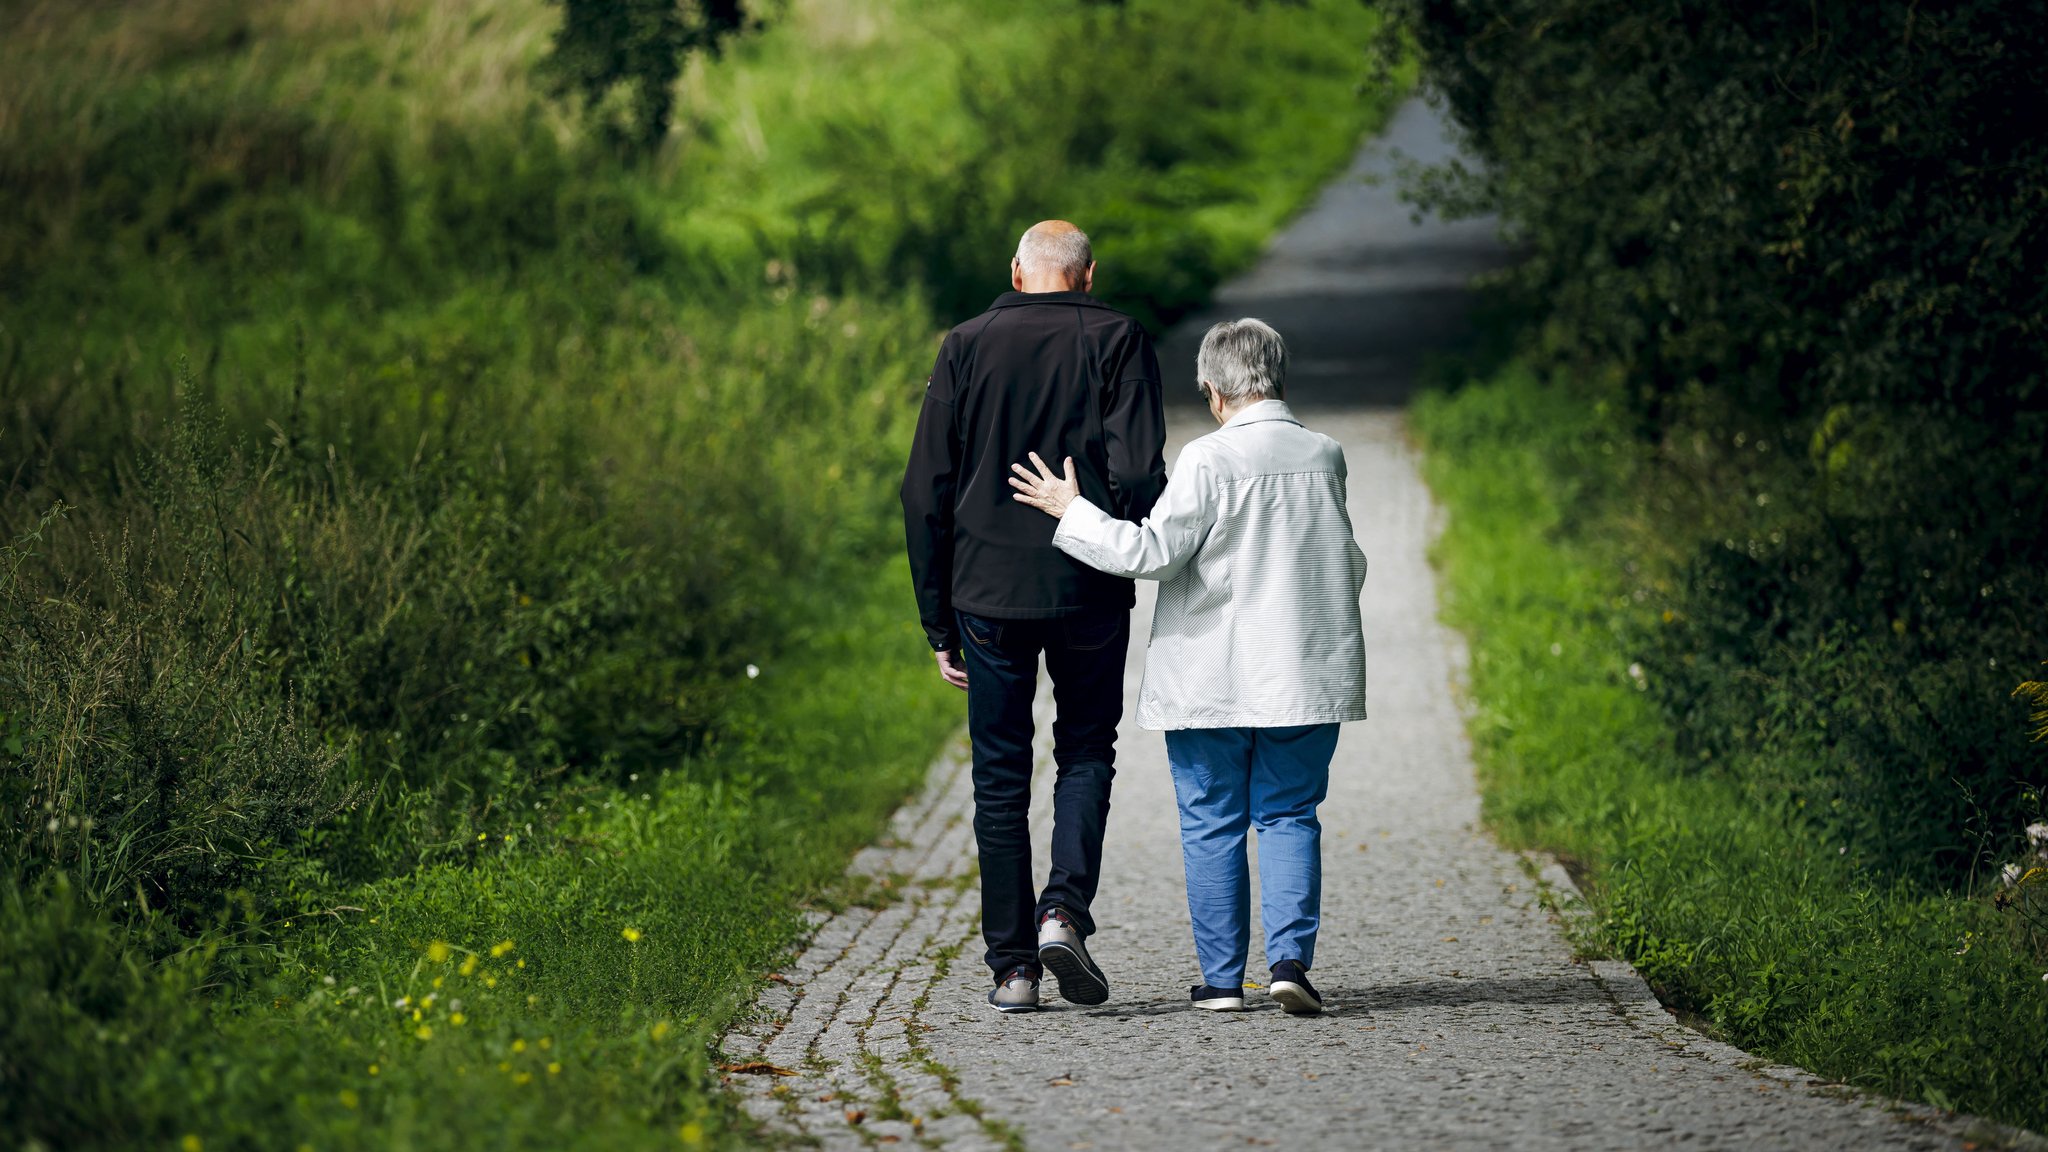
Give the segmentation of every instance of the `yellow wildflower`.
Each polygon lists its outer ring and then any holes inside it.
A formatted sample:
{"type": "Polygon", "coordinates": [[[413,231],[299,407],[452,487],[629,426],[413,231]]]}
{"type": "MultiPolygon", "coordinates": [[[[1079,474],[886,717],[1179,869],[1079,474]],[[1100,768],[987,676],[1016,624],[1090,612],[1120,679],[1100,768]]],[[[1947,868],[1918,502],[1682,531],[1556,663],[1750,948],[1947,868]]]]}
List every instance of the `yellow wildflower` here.
{"type": "Polygon", "coordinates": [[[473,975],[477,969],[479,964],[478,957],[474,954],[470,954],[458,968],[459,974],[465,977],[473,975]]]}
{"type": "Polygon", "coordinates": [[[451,1014],[449,1018],[449,1023],[454,1026],[461,1026],[466,1023],[466,1015],[462,1012],[458,1011],[451,1014]]]}
{"type": "Polygon", "coordinates": [[[432,982],[432,987],[438,989],[443,986],[444,978],[436,976],[432,982]]]}
{"type": "Polygon", "coordinates": [[[559,1062],[550,1062],[547,1066],[547,1072],[551,1075],[556,1075],[560,1073],[562,1066],[559,1062]]]}
{"type": "Polygon", "coordinates": [[[490,949],[490,953],[493,958],[498,958],[514,949],[514,941],[507,939],[495,945],[490,949]]]}
{"type": "Polygon", "coordinates": [[[487,976],[484,982],[487,988],[495,988],[497,985],[497,979],[494,977],[489,977],[487,976]]]}
{"type": "Polygon", "coordinates": [[[182,1152],[200,1152],[203,1146],[200,1138],[195,1134],[187,1134],[181,1141],[182,1152]]]}
{"type": "Polygon", "coordinates": [[[367,1074],[373,1077],[380,1075],[380,1066],[375,1063],[368,1065],[367,1074]]]}
{"type": "Polygon", "coordinates": [[[435,940],[428,946],[426,955],[429,961],[437,964],[445,962],[451,957],[452,949],[445,941],[435,940]]]}
{"type": "Polygon", "coordinates": [[[357,1093],[350,1089],[343,1089],[338,1094],[338,1098],[343,1107],[354,1111],[359,1105],[359,1098],[357,1093]]]}
{"type": "Polygon", "coordinates": [[[522,958],[516,962],[516,967],[523,970],[526,966],[526,961],[522,958]]]}
{"type": "Polygon", "coordinates": [[[704,1140],[704,1134],[701,1124],[693,1121],[685,1123],[679,1128],[678,1135],[682,1143],[693,1146],[702,1144],[704,1140]]]}
{"type": "Polygon", "coordinates": [[[621,935],[628,943],[637,942],[641,937],[641,932],[636,928],[630,926],[623,929],[621,935]]]}
{"type": "Polygon", "coordinates": [[[511,1050],[515,1053],[520,1053],[526,1050],[527,1045],[525,1039],[515,1039],[511,1046],[511,1050]]]}
{"type": "Polygon", "coordinates": [[[660,1021],[650,1029],[651,1038],[657,1041],[665,1039],[671,1030],[670,1024],[666,1021],[660,1021]]]}
{"type": "Polygon", "coordinates": [[[540,1050],[545,1051],[550,1050],[552,1046],[551,1038],[547,1037],[542,1037],[538,1042],[538,1046],[540,1050]]]}
{"type": "Polygon", "coordinates": [[[415,1034],[418,1039],[422,1041],[430,1040],[433,1034],[431,1026],[423,1023],[416,1029],[415,1034]]]}
{"type": "Polygon", "coordinates": [[[533,1078],[532,1074],[528,1072],[520,1072],[513,1077],[515,1084],[523,1086],[532,1082],[533,1078]]]}

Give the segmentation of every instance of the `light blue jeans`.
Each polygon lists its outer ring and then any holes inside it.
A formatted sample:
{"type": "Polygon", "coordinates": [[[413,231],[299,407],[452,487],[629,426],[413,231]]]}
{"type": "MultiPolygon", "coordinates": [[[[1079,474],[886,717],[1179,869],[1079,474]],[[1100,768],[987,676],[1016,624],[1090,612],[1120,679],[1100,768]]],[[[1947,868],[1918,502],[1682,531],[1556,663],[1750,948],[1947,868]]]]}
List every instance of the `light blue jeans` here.
{"type": "Polygon", "coordinates": [[[1165,737],[1179,808],[1188,899],[1197,955],[1206,985],[1235,989],[1243,984],[1249,939],[1249,869],[1246,851],[1247,827],[1257,827],[1262,913],[1268,965],[1291,959],[1312,968],[1320,915],[1321,829],[1316,810],[1327,794],[1329,768],[1338,737],[1338,723],[1294,727],[1167,730],[1165,737]]]}

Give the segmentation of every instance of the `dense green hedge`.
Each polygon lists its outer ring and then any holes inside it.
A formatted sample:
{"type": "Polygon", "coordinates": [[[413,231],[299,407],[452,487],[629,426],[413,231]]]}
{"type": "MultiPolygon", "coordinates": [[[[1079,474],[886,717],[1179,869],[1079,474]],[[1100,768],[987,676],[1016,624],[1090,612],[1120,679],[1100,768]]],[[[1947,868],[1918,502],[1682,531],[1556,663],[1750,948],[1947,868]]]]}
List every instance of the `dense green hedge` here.
{"type": "Polygon", "coordinates": [[[1622,382],[1606,393],[1658,457],[1631,593],[1669,612],[1667,623],[1637,641],[1648,684],[1696,764],[1772,780],[1866,867],[1932,884],[1966,887],[2018,851],[2048,766],[2011,691],[2048,652],[2041,588],[2047,586],[2048,288],[2038,273],[2048,255],[2048,147],[2027,94],[2048,84],[2048,6],[2015,0],[1928,7],[1903,0],[1786,6],[1604,0],[1416,0],[1410,7],[1431,72],[1486,170],[1438,192],[1499,208],[1528,257],[1517,278],[1543,316],[1543,353],[1622,382]]]}
{"type": "Polygon", "coordinates": [[[2048,8],[2038,2],[1719,4],[1674,0],[1414,0],[1404,5],[1433,80],[1480,164],[1433,174],[1425,193],[1443,206],[1497,210],[1525,256],[1507,287],[1533,320],[1519,368],[1424,404],[1420,420],[1455,521],[1445,554],[1458,617],[1473,633],[1489,811],[1517,839],[1563,851],[1586,869],[1604,936],[1672,996],[1742,1043],[1861,1083],[2040,1126],[2048,919],[2040,826],[2048,763],[2017,689],[2047,656],[2048,290],[2048,148],[2031,98],[2048,80],[2048,8]]]}

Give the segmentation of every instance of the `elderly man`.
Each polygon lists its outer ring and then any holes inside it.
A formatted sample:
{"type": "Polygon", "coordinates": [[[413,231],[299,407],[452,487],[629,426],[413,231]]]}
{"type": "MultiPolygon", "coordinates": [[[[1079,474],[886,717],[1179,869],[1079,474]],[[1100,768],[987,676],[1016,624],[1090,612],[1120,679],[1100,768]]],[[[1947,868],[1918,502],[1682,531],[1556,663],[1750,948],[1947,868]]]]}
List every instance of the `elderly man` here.
{"type": "Polygon", "coordinates": [[[1035,472],[1013,464],[1014,499],[1059,517],[1055,546],[1105,573],[1162,581],[1138,711],[1142,726],[1164,731],[1180,812],[1188,899],[1203,983],[1190,989],[1195,1006],[1214,1010],[1242,1010],[1249,927],[1247,827],[1257,827],[1269,993],[1291,1015],[1320,1012],[1322,999],[1309,980],[1319,923],[1321,860],[1317,807],[1325,796],[1340,723],[1366,717],[1365,660],[1359,600],[1367,568],[1346,511],[1346,464],[1339,444],[1302,426],[1282,400],[1287,354],[1279,334],[1256,319],[1213,326],[1198,353],[1198,382],[1221,429],[1188,445],[1153,514],[1136,526],[1108,515],[1076,482],[1071,460],[1058,478],[1032,453],[1035,472]]]}
{"type": "Polygon", "coordinates": [[[1026,231],[1011,264],[1011,291],[945,337],[930,378],[902,491],[910,565],[923,625],[944,679],[967,692],[987,961],[996,979],[988,1003],[1005,1013],[1036,1009],[1042,970],[1051,969],[1065,1000],[1101,1004],[1109,995],[1108,981],[1087,952],[1110,793],[1134,587],[1129,579],[1096,571],[1054,549],[1052,525],[1009,499],[1006,465],[1035,449],[1075,460],[1074,483],[1103,515],[1135,521],[1149,512],[1165,485],[1159,369],[1152,343],[1138,322],[1090,297],[1094,265],[1089,239],[1074,225],[1054,219],[1026,231]],[[1033,760],[1034,700],[1041,653],[1051,678],[1057,713],[1053,726],[1055,781],[1050,874],[1043,890],[1034,894],[1028,811],[1033,760]]]}

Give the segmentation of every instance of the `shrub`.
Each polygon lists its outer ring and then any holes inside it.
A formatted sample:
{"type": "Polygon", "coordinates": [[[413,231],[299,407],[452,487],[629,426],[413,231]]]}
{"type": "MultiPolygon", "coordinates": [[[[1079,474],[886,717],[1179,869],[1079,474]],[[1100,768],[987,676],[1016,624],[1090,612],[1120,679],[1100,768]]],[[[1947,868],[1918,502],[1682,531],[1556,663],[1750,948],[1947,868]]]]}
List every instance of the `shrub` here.
{"type": "Polygon", "coordinates": [[[1485,167],[1438,183],[1447,199],[1498,207],[1528,258],[1514,278],[1542,317],[1541,353],[1587,380],[1619,372],[1626,384],[1602,394],[1655,450],[1633,591],[1669,615],[1632,642],[1693,764],[1731,764],[1764,792],[1796,795],[1799,817],[1840,840],[1864,865],[1929,885],[1966,886],[2012,843],[2020,797],[2041,782],[2008,694],[2016,665],[2041,650],[2044,637],[2029,591],[2048,579],[2048,538],[2038,531],[2048,430],[2042,287],[2029,272],[2048,246],[2048,206],[2024,191],[2048,174],[2040,137],[2008,95],[2048,76],[2048,42],[2033,4],[1992,0],[1931,11],[1907,2],[1801,8],[1501,0],[1416,0],[1407,7],[1433,76],[1485,167]]]}

